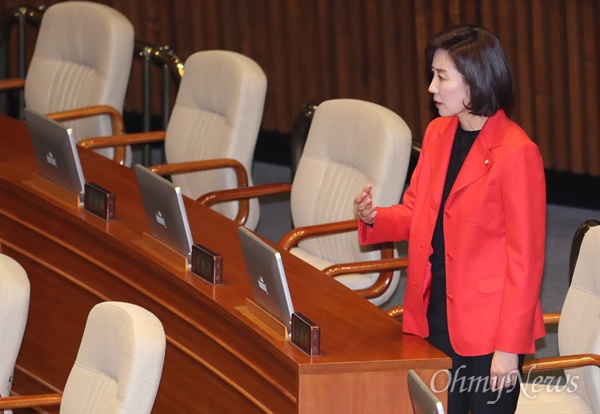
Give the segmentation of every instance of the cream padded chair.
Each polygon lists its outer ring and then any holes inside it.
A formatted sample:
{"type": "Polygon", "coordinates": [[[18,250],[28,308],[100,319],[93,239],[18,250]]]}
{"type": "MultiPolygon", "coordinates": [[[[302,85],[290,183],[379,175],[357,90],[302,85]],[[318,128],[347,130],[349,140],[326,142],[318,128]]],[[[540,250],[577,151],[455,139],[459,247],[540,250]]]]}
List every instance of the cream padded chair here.
{"type": "MultiPolygon", "coordinates": [[[[316,110],[292,186],[290,203],[293,223],[296,229],[317,224],[343,221],[355,218],[352,201],[367,183],[371,183],[373,199],[379,205],[386,206],[399,202],[405,182],[411,149],[411,131],[401,117],[388,109],[372,103],[356,100],[339,100],[321,103],[316,110]]],[[[375,260],[381,257],[377,246],[359,246],[356,232],[346,232],[341,234],[307,238],[289,251],[321,270],[338,263],[343,263],[375,260]]],[[[379,273],[358,274],[337,275],[337,280],[353,290],[359,291],[374,285],[379,273]]],[[[399,279],[397,271],[385,293],[370,300],[375,304],[380,305],[387,301],[396,289],[399,279]]]]}
{"type": "MultiPolygon", "coordinates": [[[[78,139],[118,134],[123,131],[122,111],[131,68],[134,46],[134,29],[128,19],[115,9],[99,3],[82,1],[67,1],[52,5],[44,12],[36,42],[35,48],[24,82],[25,105],[62,122],[73,129],[78,139]]],[[[103,149],[103,155],[113,157],[113,149],[103,149]]]]}
{"type": "MultiPolygon", "coordinates": [[[[166,159],[169,163],[226,158],[237,160],[243,165],[248,175],[248,183],[252,186],[251,171],[253,156],[262,119],[267,86],[266,76],[258,64],[246,56],[231,51],[206,51],[197,53],[186,60],[183,79],[177,97],[177,101],[169,122],[165,144],[166,159]]],[[[218,189],[236,188],[237,184],[234,172],[230,169],[224,169],[195,173],[172,175],[173,182],[181,187],[184,193],[195,199],[208,192],[218,189]]],[[[238,203],[226,203],[213,207],[216,211],[230,218],[236,217],[238,203]]],[[[258,203],[255,199],[251,204],[247,225],[252,228],[256,227],[259,216],[258,203]]]]}
{"type": "Polygon", "coordinates": [[[4,254],[0,254],[0,396],[5,397],[10,395],[15,364],[21,345],[28,315],[30,296],[30,283],[25,269],[15,260],[4,254]]]}
{"type": "MultiPolygon", "coordinates": [[[[314,266],[325,271],[332,265],[376,260],[382,257],[378,246],[360,246],[356,232],[357,220],[353,210],[353,198],[370,182],[373,187],[372,193],[375,204],[385,206],[399,202],[407,174],[411,148],[411,131],[399,115],[380,105],[356,99],[335,99],[323,102],[316,108],[303,151],[293,181],[291,185],[269,185],[208,195],[200,201],[209,204],[216,200],[242,196],[249,197],[291,190],[290,207],[295,229],[280,241],[280,246],[314,266]]],[[[378,306],[386,302],[396,289],[399,279],[399,271],[392,276],[380,278],[379,273],[354,273],[335,277],[350,289],[358,291],[378,306]],[[369,290],[380,281],[380,286],[374,290],[369,290]]]]}
{"type": "MultiPolygon", "coordinates": [[[[104,146],[164,141],[167,164],[149,168],[160,175],[170,175],[173,182],[180,187],[184,195],[196,199],[206,193],[219,189],[228,189],[251,184],[250,175],[254,151],[262,119],[267,86],[266,75],[255,61],[239,53],[221,50],[195,52],[185,62],[183,75],[172,114],[166,131],[157,131],[119,136],[109,141],[90,139],[79,144],[85,148],[98,148],[104,146]]],[[[238,212],[238,202],[231,202],[215,205],[213,209],[233,220],[239,213],[247,217],[247,226],[255,229],[259,217],[258,202],[251,199],[249,213],[247,201],[240,209],[245,209],[243,213],[238,212]]]]}
{"type": "Polygon", "coordinates": [[[105,302],[97,305],[90,312],[77,357],[65,386],[61,406],[61,412],[69,413],[92,412],[149,413],[152,409],[162,374],[166,343],[165,334],[161,323],[155,315],[136,305],[119,302],[105,302]]]}
{"type": "Polygon", "coordinates": [[[573,278],[559,317],[558,328],[558,343],[560,356],[538,360],[527,361],[524,370],[524,380],[528,378],[526,370],[531,369],[534,374],[547,369],[564,369],[566,384],[560,387],[549,387],[544,384],[531,382],[523,384],[517,408],[517,413],[578,413],[600,413],[600,225],[589,229],[583,239],[575,267],[573,278]]]}
{"type": "MultiPolygon", "coordinates": [[[[150,413],[154,403],[162,374],[166,343],[165,333],[162,325],[156,316],[140,306],[122,302],[104,302],[98,304],[90,311],[76,359],[68,378],[61,398],[57,394],[61,413],[150,413]]],[[[52,402],[47,394],[37,399],[33,396],[13,397],[0,399],[0,406],[14,404],[20,407],[45,405],[45,401],[52,402]]]]}

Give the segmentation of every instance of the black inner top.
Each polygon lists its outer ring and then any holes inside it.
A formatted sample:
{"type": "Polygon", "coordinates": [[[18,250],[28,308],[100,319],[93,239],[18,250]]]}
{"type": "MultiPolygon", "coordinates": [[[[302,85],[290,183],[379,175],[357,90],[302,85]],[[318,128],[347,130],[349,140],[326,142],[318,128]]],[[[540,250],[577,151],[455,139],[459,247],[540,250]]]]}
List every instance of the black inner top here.
{"type": "Polygon", "coordinates": [[[445,246],[443,228],[443,221],[445,204],[451,189],[468,154],[480,131],[464,131],[459,124],[454,140],[439,211],[432,239],[433,252],[429,259],[432,265],[432,272],[433,278],[431,286],[429,307],[427,315],[430,332],[429,341],[446,353],[450,353],[452,349],[449,341],[448,334],[446,300],[446,279],[445,256],[445,246]]]}

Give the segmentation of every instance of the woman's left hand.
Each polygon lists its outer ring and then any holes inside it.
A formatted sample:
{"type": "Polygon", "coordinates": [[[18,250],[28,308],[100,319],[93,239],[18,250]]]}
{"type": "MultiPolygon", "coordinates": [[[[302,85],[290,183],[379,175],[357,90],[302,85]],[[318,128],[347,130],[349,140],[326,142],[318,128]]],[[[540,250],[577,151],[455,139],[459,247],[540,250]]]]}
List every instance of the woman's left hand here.
{"type": "Polygon", "coordinates": [[[519,375],[518,368],[518,355],[497,350],[494,353],[491,364],[490,375],[490,384],[492,391],[497,391],[503,388],[510,388],[515,385],[519,375]]]}

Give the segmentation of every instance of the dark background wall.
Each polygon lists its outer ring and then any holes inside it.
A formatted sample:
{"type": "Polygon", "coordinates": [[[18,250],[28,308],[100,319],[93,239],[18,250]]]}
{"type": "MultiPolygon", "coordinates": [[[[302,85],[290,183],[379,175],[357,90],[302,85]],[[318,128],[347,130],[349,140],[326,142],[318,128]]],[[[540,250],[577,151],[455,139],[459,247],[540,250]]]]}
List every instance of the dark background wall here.
{"type": "MultiPolygon", "coordinates": [[[[283,134],[289,134],[299,109],[307,101],[344,97],[369,100],[388,107],[402,116],[410,126],[416,140],[420,140],[426,126],[436,113],[427,90],[429,75],[423,56],[424,46],[433,34],[453,23],[478,23],[495,33],[502,42],[512,64],[516,79],[515,102],[508,114],[523,127],[540,147],[547,170],[551,173],[573,174],[583,182],[600,176],[600,44],[600,2],[595,0],[225,0],[106,0],[102,2],[118,9],[132,21],[138,38],[155,45],[169,45],[183,60],[196,51],[207,49],[226,49],[241,52],[255,59],[265,70],[269,83],[262,130],[283,134]]],[[[140,77],[133,75],[125,109],[135,112],[142,108],[140,77]]],[[[54,4],[56,0],[1,0],[1,9],[20,4],[37,6],[54,4]]],[[[158,97],[153,106],[155,112],[160,113],[158,97]]],[[[139,63],[134,63],[134,71],[140,71],[139,63]]]]}

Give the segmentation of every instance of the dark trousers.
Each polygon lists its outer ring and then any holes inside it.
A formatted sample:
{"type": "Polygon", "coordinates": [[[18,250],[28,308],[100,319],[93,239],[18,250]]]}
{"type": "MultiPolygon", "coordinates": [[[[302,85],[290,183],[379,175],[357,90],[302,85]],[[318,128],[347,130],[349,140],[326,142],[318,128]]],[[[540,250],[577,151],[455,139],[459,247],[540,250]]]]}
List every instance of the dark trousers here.
{"type": "Polygon", "coordinates": [[[519,361],[518,365],[519,373],[517,383],[510,388],[492,392],[490,385],[490,371],[493,354],[467,357],[459,355],[454,351],[449,339],[447,319],[445,278],[433,278],[428,313],[428,320],[430,331],[430,335],[427,340],[451,358],[452,362],[448,386],[448,414],[511,414],[515,412],[520,391],[520,379],[522,375],[522,367],[525,355],[519,355],[519,361]]]}
{"type": "MultiPolygon", "coordinates": [[[[520,382],[518,378],[516,385],[496,391],[492,391],[490,385],[490,370],[493,354],[483,355],[484,356],[466,357],[455,355],[451,356],[453,364],[450,374],[448,389],[448,414],[501,414],[511,414],[515,412],[520,392],[520,382]]],[[[519,355],[519,373],[523,364],[524,355],[519,355]]]]}

